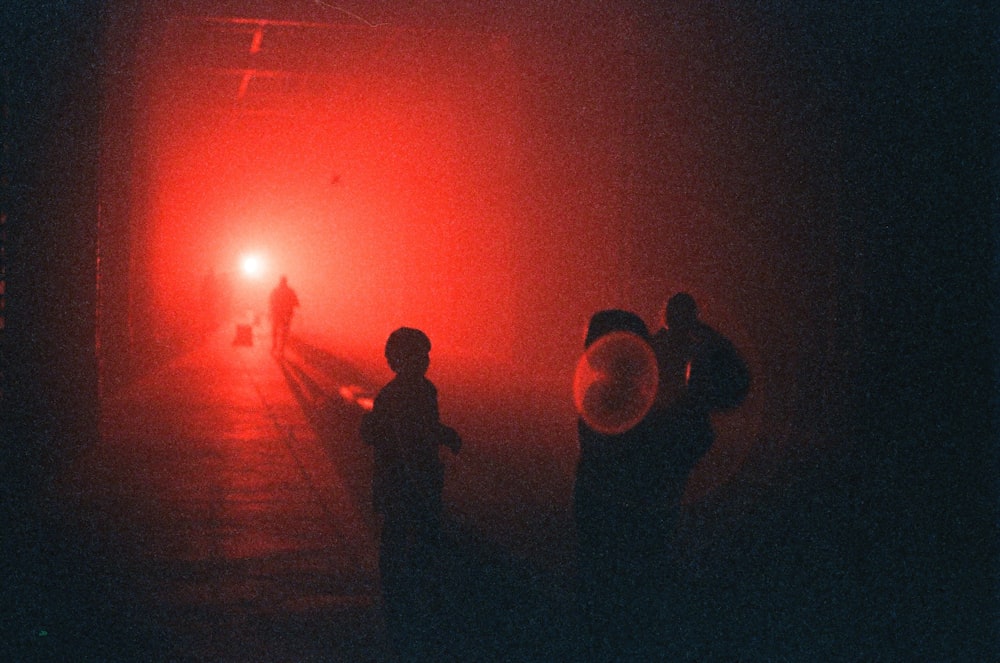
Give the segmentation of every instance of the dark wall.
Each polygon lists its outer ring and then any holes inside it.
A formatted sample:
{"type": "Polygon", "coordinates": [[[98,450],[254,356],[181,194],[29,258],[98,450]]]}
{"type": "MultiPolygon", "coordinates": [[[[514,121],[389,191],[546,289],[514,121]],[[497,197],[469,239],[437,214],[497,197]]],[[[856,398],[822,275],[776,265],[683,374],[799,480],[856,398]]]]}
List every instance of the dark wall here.
{"type": "Polygon", "coordinates": [[[856,260],[862,280],[855,299],[862,333],[857,350],[860,369],[855,397],[863,431],[856,459],[885,475],[867,483],[866,495],[883,512],[867,516],[868,524],[879,524],[887,575],[910,590],[912,614],[928,617],[912,633],[918,643],[934,625],[952,634],[942,637],[933,656],[976,655],[989,649],[988,631],[996,587],[989,582],[995,560],[996,464],[996,285],[996,11],[970,2],[957,10],[944,3],[919,3],[914,7],[905,4],[871,16],[848,63],[854,70],[845,171],[847,201],[862,240],[856,260]]]}
{"type": "Polygon", "coordinates": [[[57,466],[97,439],[97,378],[95,348],[96,287],[96,245],[98,222],[98,167],[100,124],[100,45],[101,25],[100,2],[7,3],[3,13],[4,75],[8,132],[3,141],[9,176],[2,186],[7,209],[6,306],[3,336],[3,460],[5,477],[37,477],[57,466]]]}
{"type": "MultiPolygon", "coordinates": [[[[766,586],[746,590],[757,599],[794,594],[807,623],[833,623],[845,634],[857,623],[856,651],[926,660],[976,658],[993,649],[996,541],[996,300],[996,12],[984,4],[920,2],[851,7],[846,5],[758,6],[745,25],[781,25],[760,43],[786,58],[782,71],[799,71],[829,104],[814,127],[794,127],[791,106],[769,126],[808,145],[824,142],[808,132],[831,134],[836,150],[804,166],[810,170],[828,169],[836,181],[834,214],[806,234],[789,232],[797,226],[778,220],[771,228],[787,237],[826,238],[812,251],[816,261],[829,257],[832,305],[817,298],[824,290],[812,289],[796,367],[799,378],[797,416],[822,407],[825,399],[844,399],[831,428],[839,444],[817,450],[811,437],[795,437],[797,464],[791,462],[754,496],[755,504],[740,524],[763,552],[746,556],[736,534],[721,534],[717,568],[728,568],[745,588],[754,576],[769,578],[766,586]],[[827,572],[806,577],[828,563],[827,572]]],[[[824,650],[804,627],[789,632],[801,641],[764,644],[764,651],[824,650]]],[[[784,95],[793,81],[772,78],[767,84],[784,95]]],[[[780,211],[780,201],[764,205],[780,211]]]]}
{"type": "Polygon", "coordinates": [[[99,191],[100,214],[97,241],[97,318],[96,341],[99,376],[99,391],[102,396],[124,388],[136,367],[133,350],[135,332],[130,307],[136,296],[131,292],[134,254],[132,225],[136,178],[136,146],[139,141],[129,126],[136,118],[140,95],[135,69],[140,56],[142,13],[133,3],[108,3],[102,15],[101,76],[99,191]]]}

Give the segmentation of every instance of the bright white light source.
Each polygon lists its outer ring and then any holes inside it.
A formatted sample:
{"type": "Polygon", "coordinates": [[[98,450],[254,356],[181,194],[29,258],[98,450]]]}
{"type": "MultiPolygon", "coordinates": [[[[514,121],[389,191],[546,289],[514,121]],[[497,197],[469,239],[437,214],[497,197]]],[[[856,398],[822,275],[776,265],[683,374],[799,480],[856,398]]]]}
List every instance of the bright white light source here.
{"type": "Polygon", "coordinates": [[[241,266],[243,274],[248,278],[257,279],[262,278],[264,271],[264,261],[259,255],[253,254],[248,254],[243,257],[241,261],[241,266]]]}

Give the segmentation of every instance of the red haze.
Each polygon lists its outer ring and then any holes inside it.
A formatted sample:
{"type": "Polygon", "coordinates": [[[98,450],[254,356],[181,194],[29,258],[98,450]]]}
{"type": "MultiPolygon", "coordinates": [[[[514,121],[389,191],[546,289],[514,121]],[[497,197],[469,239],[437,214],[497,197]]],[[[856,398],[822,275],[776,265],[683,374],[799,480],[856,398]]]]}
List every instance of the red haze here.
{"type": "MultiPolygon", "coordinates": [[[[151,94],[145,148],[151,156],[146,231],[156,310],[167,320],[183,320],[200,279],[210,269],[225,273],[248,250],[266,253],[272,282],[285,273],[300,295],[299,331],[323,336],[354,349],[378,347],[391,329],[404,323],[425,328],[441,352],[510,360],[514,288],[516,105],[508,54],[487,36],[448,32],[365,32],[343,27],[268,26],[261,42],[240,24],[175,21],[170,22],[160,64],[148,72],[151,94]],[[289,68],[276,75],[264,68],[236,77],[212,65],[227,55],[253,62],[253,56],[239,53],[240,34],[249,53],[253,43],[289,68]],[[354,65],[327,72],[312,63],[350,37],[354,65]],[[212,58],[201,65],[179,55],[180,49],[206,49],[212,58]]],[[[263,307],[263,285],[246,296],[263,307]]]]}
{"type": "Polygon", "coordinates": [[[492,385],[541,402],[556,402],[569,423],[545,441],[561,459],[573,458],[571,382],[587,319],[595,310],[616,307],[634,310],[655,327],[664,299],[681,288],[696,295],[706,320],[728,334],[747,354],[756,378],[751,396],[737,413],[721,418],[719,440],[693,483],[707,489],[735,473],[763,439],[776,446],[791,438],[795,411],[818,397],[808,389],[837,390],[809,377],[835,332],[837,264],[829,247],[836,245],[836,173],[817,167],[838,149],[835,135],[808,130],[823,123],[823,106],[792,103],[801,95],[820,94],[781,54],[758,48],[768,37],[739,27],[744,17],[678,7],[661,16],[586,4],[570,11],[550,8],[458,21],[461,12],[419,20],[409,14],[352,25],[177,19],[150,22],[150,57],[138,67],[143,83],[135,130],[139,149],[131,283],[165,337],[183,335],[198,284],[207,270],[228,271],[246,251],[266,252],[270,273],[241,296],[262,309],[267,289],[284,273],[302,301],[293,331],[314,336],[338,352],[377,361],[386,335],[401,324],[423,328],[434,341],[432,370],[471,383],[492,385]]]}

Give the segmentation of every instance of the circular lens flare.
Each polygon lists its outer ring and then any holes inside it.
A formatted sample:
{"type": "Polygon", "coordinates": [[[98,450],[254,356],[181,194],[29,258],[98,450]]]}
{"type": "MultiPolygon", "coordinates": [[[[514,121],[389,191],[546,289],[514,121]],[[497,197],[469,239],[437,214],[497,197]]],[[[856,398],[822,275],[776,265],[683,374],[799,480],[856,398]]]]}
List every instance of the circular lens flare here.
{"type": "Polygon", "coordinates": [[[577,412],[590,427],[599,433],[617,435],[630,430],[646,416],[656,397],[659,378],[656,358],[649,344],[640,337],[629,332],[614,332],[599,339],[591,345],[577,363],[573,385],[574,402],[577,412]]]}

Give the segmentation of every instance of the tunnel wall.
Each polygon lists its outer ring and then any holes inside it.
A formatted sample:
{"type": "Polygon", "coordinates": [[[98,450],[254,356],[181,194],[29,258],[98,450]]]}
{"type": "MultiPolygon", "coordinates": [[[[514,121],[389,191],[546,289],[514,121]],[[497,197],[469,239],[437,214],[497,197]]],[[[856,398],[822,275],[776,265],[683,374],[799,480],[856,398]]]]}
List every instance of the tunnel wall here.
{"type": "Polygon", "coordinates": [[[2,259],[5,307],[2,334],[2,447],[5,488],[19,489],[21,478],[33,481],[42,479],[97,440],[97,367],[95,339],[97,229],[99,214],[97,191],[101,102],[101,3],[89,2],[6,4],[3,11],[4,175],[5,252],[2,259]]]}
{"type": "MultiPolygon", "coordinates": [[[[943,411],[965,393],[985,404],[988,361],[968,361],[989,346],[988,317],[970,318],[970,311],[991,310],[993,239],[982,224],[992,209],[981,193],[991,182],[989,103],[976,107],[970,99],[993,99],[982,45],[992,34],[989,12],[975,5],[955,13],[936,3],[910,9],[894,6],[872,13],[844,8],[629,8],[622,12],[584,3],[573,13],[559,6],[511,15],[406,16],[413,26],[506,32],[516,80],[516,185],[507,190],[516,214],[504,232],[519,239],[510,257],[511,337],[518,364],[541,370],[539,389],[558,385],[577,356],[578,335],[591,311],[611,305],[633,308],[654,324],[663,300],[673,289],[688,288],[700,296],[707,319],[732,335],[751,360],[758,384],[738,436],[742,444],[782,446],[783,440],[898,436],[901,431],[941,428],[929,413],[943,411]]],[[[134,97],[149,90],[137,85],[131,65],[149,54],[134,36],[100,52],[101,20],[120,38],[131,25],[126,11],[79,24],[76,34],[62,29],[70,14],[51,8],[10,13],[16,63],[9,83],[14,182],[24,182],[9,206],[7,348],[36,348],[5,355],[7,384],[21,384],[4,401],[13,409],[49,399],[17,395],[64,389],[41,383],[74,374],[82,383],[65,391],[87,394],[92,377],[97,227],[102,229],[101,334],[110,347],[145,351],[157,313],[146,297],[149,276],[142,266],[147,192],[135,180],[107,168],[99,178],[94,163],[100,112],[143,120],[134,97]],[[91,75],[71,83],[56,72],[59,61],[91,75]],[[48,305],[71,291],[71,308],[48,305]],[[42,357],[64,357],[72,371],[42,357]],[[69,52],[70,34],[85,46],[69,52]]],[[[124,127],[106,120],[104,151],[114,161],[128,161],[140,180],[151,168],[135,153],[143,135],[121,140],[124,127]]],[[[748,449],[734,449],[729,475],[747,461],[748,449]]],[[[81,396],[75,409],[92,409],[81,396]]]]}
{"type": "MultiPolygon", "coordinates": [[[[690,289],[701,300],[707,320],[733,335],[749,356],[759,384],[744,417],[757,417],[750,429],[728,438],[744,444],[702,477],[717,499],[772,515],[780,525],[788,514],[821,516],[806,523],[812,552],[834,549],[855,579],[876,578],[888,592],[906,588],[903,607],[910,636],[942,617],[954,635],[934,650],[946,659],[980,636],[977,617],[991,613],[989,576],[995,554],[996,409],[996,15],[984,2],[962,6],[932,2],[859,9],[846,3],[723,7],[608,8],[602,3],[531,3],[518,11],[475,14],[475,28],[508,33],[518,58],[521,177],[516,187],[517,221],[506,229],[523,241],[512,257],[514,355],[528,367],[555,367],[537,385],[557,385],[578,354],[580,334],[590,312],[609,306],[633,307],[652,323],[662,300],[674,289],[690,289]],[[756,491],[721,491],[738,469],[756,491]]],[[[97,433],[98,337],[110,345],[151,337],[156,307],[132,300],[126,312],[98,305],[126,292],[141,299],[150,285],[134,254],[143,248],[142,189],[126,215],[116,198],[126,186],[99,173],[101,113],[129,105],[101,99],[101,12],[94,2],[5,5],[5,214],[3,368],[3,459],[6,476],[36,475],[92,442],[97,433]],[[126,243],[98,246],[101,233],[127,227],[134,233],[126,243]],[[117,321],[98,335],[94,317],[97,310],[117,321]],[[107,256],[107,280],[98,291],[97,257],[107,256]],[[102,192],[110,192],[108,215],[102,217],[102,192]]],[[[445,9],[403,12],[403,19],[419,24],[473,19],[445,9]]]]}
{"type": "MultiPolygon", "coordinates": [[[[522,4],[511,11],[401,7],[374,11],[369,26],[351,25],[370,43],[413,38],[432,54],[438,42],[500,46],[507,61],[487,99],[509,104],[488,131],[504,135],[510,151],[500,162],[509,181],[484,193],[503,211],[472,231],[460,214],[446,222],[431,218],[448,207],[427,203],[431,217],[410,218],[398,229],[400,246],[435,245],[415,251],[429,264],[439,263],[452,236],[482,234],[454,245],[462,265],[450,269],[411,267],[422,278],[354,285],[354,298],[330,315],[301,311],[303,328],[343,345],[365,325],[366,351],[377,359],[382,334],[414,318],[433,326],[438,362],[458,374],[475,356],[483,382],[503,380],[546,397],[566,393],[587,318],[597,309],[633,308],[655,327],[664,299],[679,289],[694,293],[707,321],[731,336],[750,361],[755,386],[742,409],[719,418],[719,442],[693,476],[691,497],[705,496],[739,475],[760,482],[781,465],[810,464],[829,453],[851,456],[857,446],[885,446],[904,429],[933,430],[939,422],[920,418],[947,405],[944,394],[983,393],[983,386],[958,390],[970,379],[955,348],[984,348],[983,322],[967,315],[990,300],[992,283],[972,270],[986,262],[993,243],[977,220],[987,214],[980,192],[988,183],[986,111],[969,103],[977,95],[989,98],[986,57],[976,46],[989,41],[989,13],[976,5],[955,12],[940,2],[863,11],[837,3],[818,6],[605,5],[585,3],[522,4]],[[486,263],[493,288],[479,286],[472,272],[486,263]],[[445,301],[436,319],[421,319],[418,308],[445,301]],[[432,222],[432,241],[404,228],[432,222]],[[449,331],[447,317],[472,319],[449,331]],[[932,324],[915,326],[909,310],[932,324]],[[952,232],[968,218],[967,232],[952,232]],[[477,306],[495,314],[476,316],[477,306]]],[[[202,267],[173,271],[175,229],[186,223],[159,206],[153,181],[176,178],[173,191],[183,191],[195,150],[168,167],[148,156],[132,224],[131,313],[148,349],[184,333],[177,300],[153,270],[190,292],[202,267]]],[[[392,85],[413,86],[420,68],[411,62],[389,69],[379,100],[393,103],[392,85]]],[[[140,141],[164,144],[152,113],[172,114],[168,105],[140,117],[140,141]]],[[[380,229],[359,223],[348,228],[371,246],[387,246],[380,229]]],[[[158,61],[143,90],[152,94],[173,75],[158,61]]],[[[284,17],[297,13],[277,4],[239,10],[284,17]]],[[[552,454],[574,454],[572,437],[551,440],[552,454]]],[[[362,121],[384,129],[396,110],[388,109],[381,120],[360,112],[362,121]]],[[[312,283],[305,288],[313,309],[328,309],[312,283]]],[[[418,160],[393,162],[419,182],[418,160]]],[[[258,195],[251,178],[241,184],[250,199],[258,195]]],[[[377,216],[392,208],[375,206],[363,213],[377,216]]],[[[199,136],[180,123],[174,134],[199,136]]],[[[445,76],[432,66],[420,75],[445,76]]],[[[406,251],[384,254],[392,262],[406,251]]]]}

